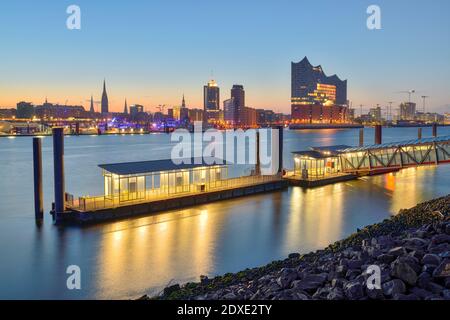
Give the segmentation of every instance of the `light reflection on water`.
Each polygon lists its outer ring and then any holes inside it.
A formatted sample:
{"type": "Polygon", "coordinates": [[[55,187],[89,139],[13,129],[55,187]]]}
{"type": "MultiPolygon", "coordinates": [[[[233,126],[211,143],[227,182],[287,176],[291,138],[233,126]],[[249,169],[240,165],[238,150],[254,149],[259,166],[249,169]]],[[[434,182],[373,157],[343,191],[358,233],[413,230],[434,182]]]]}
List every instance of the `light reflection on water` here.
{"type": "MultiPolygon", "coordinates": [[[[0,139],[0,150],[4,151],[0,160],[0,252],[3,260],[0,266],[0,298],[133,298],[145,293],[155,294],[172,279],[176,282],[196,281],[201,274],[216,275],[265,264],[275,259],[285,258],[290,252],[307,252],[321,248],[354,232],[357,228],[380,221],[401,209],[413,206],[419,202],[450,193],[450,166],[412,168],[393,173],[306,190],[296,187],[284,191],[230,200],[154,215],[82,228],[72,227],[66,228],[52,226],[48,218],[41,230],[36,228],[33,220],[31,166],[31,139],[0,139]],[[82,270],[82,290],[77,292],[67,290],[65,286],[66,277],[65,270],[69,264],[78,264],[82,270]]],[[[136,136],[109,137],[73,137],[66,140],[66,166],[68,190],[76,194],[98,194],[102,188],[98,163],[155,158],[155,147],[159,149],[163,158],[170,148],[164,135],[136,136]]],[[[305,149],[308,145],[352,144],[357,138],[357,130],[332,130],[319,132],[286,132],[285,166],[290,167],[289,151],[305,149]]],[[[52,182],[51,139],[44,139],[44,196],[47,212],[52,198],[52,182]]],[[[398,140],[398,129],[388,129],[384,131],[386,141],[398,140]]],[[[416,132],[405,128],[401,137],[410,136],[416,132]]]]}

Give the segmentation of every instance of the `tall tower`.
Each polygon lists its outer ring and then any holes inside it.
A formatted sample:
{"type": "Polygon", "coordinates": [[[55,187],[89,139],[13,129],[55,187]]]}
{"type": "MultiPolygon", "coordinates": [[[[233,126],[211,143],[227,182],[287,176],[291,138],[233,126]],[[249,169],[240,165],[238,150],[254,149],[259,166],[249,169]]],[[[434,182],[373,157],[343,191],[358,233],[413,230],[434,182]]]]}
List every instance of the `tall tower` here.
{"type": "Polygon", "coordinates": [[[206,116],[207,119],[214,119],[218,121],[220,108],[219,109],[220,97],[220,90],[217,84],[214,80],[210,80],[208,84],[204,86],[204,109],[206,116]]]}
{"type": "Polygon", "coordinates": [[[94,108],[94,104],[93,97],[91,94],[90,108],[90,112],[93,113],[95,112],[94,108]]]}
{"type": "Polygon", "coordinates": [[[238,125],[244,122],[245,99],[245,91],[243,86],[242,85],[238,85],[234,84],[231,90],[231,98],[233,99],[234,107],[233,112],[234,124],[238,125]]]}
{"type": "Polygon", "coordinates": [[[186,106],[184,94],[183,93],[182,103],[181,107],[184,108],[186,108],[186,106]]]}
{"type": "Polygon", "coordinates": [[[124,112],[124,114],[126,114],[127,116],[128,112],[127,101],[125,98],[124,112]]]}
{"type": "Polygon", "coordinates": [[[109,112],[109,107],[108,98],[106,90],[106,84],[105,79],[103,85],[103,90],[101,104],[101,113],[104,114],[109,112]]]}

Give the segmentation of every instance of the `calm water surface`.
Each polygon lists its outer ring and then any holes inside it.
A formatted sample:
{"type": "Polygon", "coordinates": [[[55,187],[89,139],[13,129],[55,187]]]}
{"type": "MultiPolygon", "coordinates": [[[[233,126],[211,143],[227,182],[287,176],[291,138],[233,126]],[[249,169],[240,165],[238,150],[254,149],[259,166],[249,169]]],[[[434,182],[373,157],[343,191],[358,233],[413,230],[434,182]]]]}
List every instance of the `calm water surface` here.
{"type": "MultiPolygon", "coordinates": [[[[49,214],[42,228],[35,227],[33,205],[31,138],[0,138],[0,298],[16,299],[133,298],[145,293],[155,294],[171,281],[179,282],[196,281],[201,273],[212,276],[265,264],[275,259],[282,259],[292,252],[307,252],[321,248],[354,232],[356,228],[377,222],[419,202],[450,193],[450,166],[428,167],[403,170],[397,173],[373,177],[306,190],[295,187],[284,191],[219,202],[147,217],[137,218],[82,228],[53,226],[49,214]],[[70,291],[66,289],[66,267],[74,264],[80,266],[82,271],[82,291],[70,291]]],[[[66,190],[76,195],[101,194],[103,186],[100,169],[96,166],[101,163],[155,159],[169,157],[171,147],[168,135],[155,135],[66,137],[66,190]]],[[[285,167],[293,168],[290,152],[305,149],[309,146],[321,146],[339,144],[356,145],[358,138],[358,130],[320,130],[320,131],[285,132],[285,167]]],[[[47,213],[53,200],[52,152],[51,137],[43,140],[44,182],[44,199],[47,213]]],[[[392,129],[383,130],[383,140],[387,142],[416,138],[417,128],[392,129]]],[[[367,143],[373,141],[373,129],[365,129],[367,143]]],[[[439,128],[439,135],[450,135],[450,128],[439,128]]],[[[424,136],[430,136],[430,129],[424,129],[424,136]]]]}

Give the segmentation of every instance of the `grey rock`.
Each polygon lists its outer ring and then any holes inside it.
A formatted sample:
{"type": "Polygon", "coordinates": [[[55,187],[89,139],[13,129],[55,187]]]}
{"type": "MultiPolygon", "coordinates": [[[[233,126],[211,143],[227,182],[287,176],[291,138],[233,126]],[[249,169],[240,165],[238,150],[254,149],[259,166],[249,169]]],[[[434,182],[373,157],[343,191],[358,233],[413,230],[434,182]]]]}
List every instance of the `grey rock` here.
{"type": "Polygon", "coordinates": [[[450,243],[450,235],[446,234],[439,234],[432,237],[432,242],[435,244],[450,243]]]}
{"type": "Polygon", "coordinates": [[[297,275],[298,275],[296,270],[291,268],[285,268],[281,270],[280,275],[277,279],[277,284],[283,289],[290,287],[291,283],[296,279],[297,279],[297,275]]]}
{"type": "Polygon", "coordinates": [[[364,295],[364,293],[363,286],[358,282],[350,282],[345,285],[344,290],[346,297],[351,300],[357,300],[361,299],[364,295]]]}
{"type": "Polygon", "coordinates": [[[431,292],[436,294],[440,294],[444,289],[444,287],[434,282],[429,282],[426,288],[426,289],[431,292]]]}
{"type": "Polygon", "coordinates": [[[349,260],[348,263],[348,268],[351,270],[361,270],[361,266],[365,263],[361,260],[349,260]]]}
{"type": "Polygon", "coordinates": [[[405,300],[409,301],[416,300],[420,300],[419,297],[413,294],[406,295],[404,294],[395,294],[393,297],[394,300],[405,300]]]}
{"type": "Polygon", "coordinates": [[[296,259],[300,258],[300,254],[298,253],[292,253],[288,255],[288,258],[291,259],[296,259]]]}
{"type": "Polygon", "coordinates": [[[331,285],[332,287],[343,288],[347,281],[345,279],[339,278],[334,278],[333,280],[332,278],[331,285]]]}
{"type": "Polygon", "coordinates": [[[366,293],[369,298],[373,300],[384,300],[385,298],[383,294],[383,293],[382,289],[370,289],[366,288],[366,293]]]}
{"type": "Polygon", "coordinates": [[[322,284],[322,283],[314,281],[302,280],[296,280],[292,282],[292,289],[301,291],[305,291],[309,293],[312,293],[316,291],[322,284]]]}
{"type": "Polygon", "coordinates": [[[235,300],[237,299],[237,295],[231,292],[226,294],[222,297],[225,300],[235,300]]]}
{"type": "Polygon", "coordinates": [[[422,259],[422,264],[438,265],[441,263],[441,259],[438,255],[434,254],[425,254],[422,259]]]}
{"type": "Polygon", "coordinates": [[[424,299],[424,300],[429,298],[435,295],[433,293],[422,288],[414,287],[409,291],[415,295],[419,297],[420,299],[424,299]]]}
{"type": "Polygon", "coordinates": [[[444,286],[448,289],[450,289],[450,277],[446,277],[448,278],[445,278],[444,282],[444,286]]]}
{"type": "Polygon", "coordinates": [[[396,257],[404,255],[408,254],[407,253],[406,249],[403,247],[395,247],[388,251],[388,254],[392,255],[396,257]]]}
{"type": "Polygon", "coordinates": [[[175,284],[171,286],[165,288],[163,294],[165,295],[163,296],[168,296],[174,292],[180,290],[180,286],[179,284],[175,284]]]}
{"type": "Polygon", "coordinates": [[[432,281],[432,279],[431,275],[427,272],[422,272],[419,276],[417,280],[417,286],[421,288],[427,288],[428,284],[432,281]]]}
{"type": "Polygon", "coordinates": [[[417,247],[423,247],[427,245],[428,245],[428,241],[425,240],[420,238],[410,238],[405,240],[407,245],[417,247]]]}
{"type": "Polygon", "coordinates": [[[382,284],[382,286],[383,294],[387,296],[393,296],[396,294],[401,294],[406,292],[406,286],[404,282],[402,280],[398,279],[394,279],[392,280],[382,284]]]}
{"type": "Polygon", "coordinates": [[[403,280],[406,283],[410,285],[415,285],[415,284],[417,280],[417,273],[405,262],[398,259],[392,263],[391,266],[392,272],[391,270],[391,275],[396,278],[403,280]]]}
{"type": "Polygon", "coordinates": [[[344,300],[345,298],[345,296],[343,290],[339,288],[333,288],[329,293],[326,298],[328,300],[344,300]]]}
{"type": "Polygon", "coordinates": [[[435,265],[431,265],[427,264],[422,267],[422,272],[426,272],[430,274],[434,274],[433,273],[437,266],[435,265]]]}
{"type": "Polygon", "coordinates": [[[445,300],[450,300],[450,290],[447,289],[442,291],[442,295],[445,300]]]}
{"type": "Polygon", "coordinates": [[[433,275],[434,278],[441,278],[450,277],[450,259],[446,259],[434,270],[433,275]]]}
{"type": "Polygon", "coordinates": [[[394,256],[390,254],[382,254],[377,257],[377,260],[383,263],[389,264],[390,263],[394,261],[395,260],[395,256],[394,256]]]}

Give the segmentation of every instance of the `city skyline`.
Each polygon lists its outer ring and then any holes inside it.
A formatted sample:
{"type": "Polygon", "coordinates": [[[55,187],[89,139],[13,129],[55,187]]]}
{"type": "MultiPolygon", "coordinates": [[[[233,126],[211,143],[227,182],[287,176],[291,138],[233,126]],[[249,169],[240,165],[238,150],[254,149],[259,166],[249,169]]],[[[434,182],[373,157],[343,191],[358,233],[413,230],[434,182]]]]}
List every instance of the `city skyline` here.
{"type": "Polygon", "coordinates": [[[427,111],[448,112],[450,101],[448,84],[450,45],[441,39],[448,39],[450,23],[444,14],[450,6],[447,0],[425,3],[405,1],[378,1],[382,12],[382,29],[370,31],[366,27],[368,1],[343,5],[328,1],[318,4],[287,1],[285,6],[267,2],[258,2],[258,10],[254,11],[255,2],[243,3],[233,25],[221,23],[232,9],[232,4],[207,3],[206,8],[200,3],[195,6],[180,2],[176,5],[137,3],[127,6],[116,3],[78,1],[82,14],[82,30],[69,31],[65,27],[67,1],[57,5],[33,3],[29,0],[3,4],[0,22],[0,33],[6,50],[0,52],[0,60],[9,62],[2,65],[0,81],[0,108],[14,107],[18,101],[30,101],[39,105],[47,96],[50,101],[88,107],[92,93],[98,110],[101,97],[101,81],[106,78],[110,111],[121,113],[125,97],[130,103],[143,105],[153,113],[159,104],[178,105],[184,93],[189,108],[203,108],[203,85],[213,78],[226,93],[237,83],[245,85],[247,105],[254,108],[272,109],[277,112],[290,113],[290,63],[299,61],[307,55],[313,65],[322,64],[329,70],[348,80],[348,98],[357,110],[362,103],[367,109],[378,104],[385,106],[393,100],[396,106],[408,99],[407,95],[399,92],[414,89],[418,91],[412,98],[420,107],[422,103],[421,95],[431,96],[427,101],[427,111]],[[320,39],[331,30],[341,36],[327,37],[326,43],[320,39]],[[209,17],[205,10],[219,12],[215,18],[209,17]],[[211,35],[217,36],[218,42],[211,42],[211,35]],[[309,27],[317,20],[321,22],[313,28],[309,27]],[[26,11],[21,10],[24,4],[31,9],[26,11]],[[232,38],[236,46],[228,46],[232,38]],[[253,23],[247,24],[250,15],[253,23]],[[20,12],[21,20],[15,18],[20,12]],[[318,12],[316,16],[307,12],[318,12]]]}

